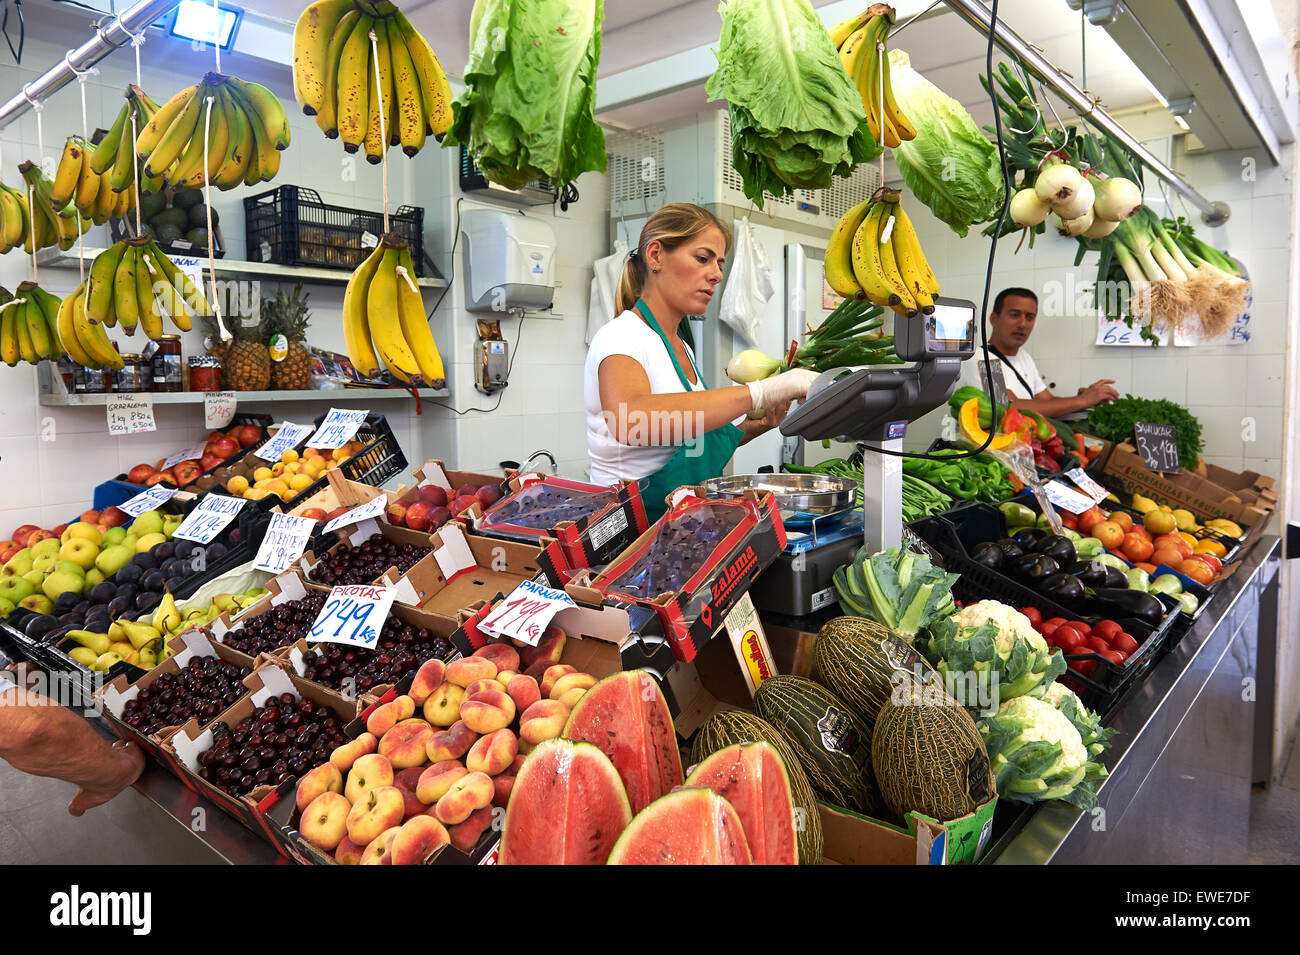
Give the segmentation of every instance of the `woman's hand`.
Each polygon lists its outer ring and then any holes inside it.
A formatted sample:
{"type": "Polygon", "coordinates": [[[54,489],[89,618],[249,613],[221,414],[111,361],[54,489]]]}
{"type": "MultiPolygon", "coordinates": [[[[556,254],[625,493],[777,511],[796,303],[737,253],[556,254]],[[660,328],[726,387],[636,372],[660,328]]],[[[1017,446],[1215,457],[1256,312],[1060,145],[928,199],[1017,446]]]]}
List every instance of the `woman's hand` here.
{"type": "Polygon", "coordinates": [[[780,425],[789,412],[790,402],[785,402],[773,408],[765,409],[763,417],[755,419],[746,419],[740,426],[744,436],[741,443],[742,445],[752,439],[780,425]]]}

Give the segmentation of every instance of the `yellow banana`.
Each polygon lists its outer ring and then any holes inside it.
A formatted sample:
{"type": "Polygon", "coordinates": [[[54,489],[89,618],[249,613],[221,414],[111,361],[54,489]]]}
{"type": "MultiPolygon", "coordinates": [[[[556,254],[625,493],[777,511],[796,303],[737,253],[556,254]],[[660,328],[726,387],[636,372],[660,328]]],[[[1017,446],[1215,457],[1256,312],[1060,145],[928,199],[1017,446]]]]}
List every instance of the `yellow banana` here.
{"type": "Polygon", "coordinates": [[[399,141],[406,156],[415,156],[424,145],[426,138],[426,124],[419,80],[399,27],[394,38],[394,26],[390,23],[389,28],[391,64],[399,141]]]}
{"type": "Polygon", "coordinates": [[[79,136],[68,136],[53,181],[52,200],[56,206],[62,207],[70,201],[77,189],[80,178],[83,160],[83,151],[79,136]]]}
{"type": "Polygon", "coordinates": [[[114,273],[113,284],[115,312],[124,332],[133,336],[139,320],[139,303],[135,283],[135,265],[140,250],[136,247],[127,244],[114,273]]]}
{"type": "Polygon", "coordinates": [[[324,99],[325,79],[333,65],[327,61],[328,48],[336,28],[345,14],[355,9],[352,0],[318,0],[303,11],[296,22],[293,41],[293,74],[295,98],[306,115],[318,115],[324,99]]]}
{"type": "Polygon", "coordinates": [[[882,274],[889,285],[897,294],[900,302],[890,304],[896,312],[912,314],[919,310],[917,300],[900,274],[894,255],[891,241],[893,224],[890,220],[894,206],[883,202],[885,211],[880,217],[880,231],[877,243],[882,274]],[[891,231],[886,236],[886,229],[891,231]]]}
{"type": "Polygon", "coordinates": [[[208,301],[201,290],[197,288],[188,275],[182,270],[165,254],[153,242],[149,242],[142,250],[154,267],[155,272],[164,276],[174,289],[181,293],[184,304],[191,313],[210,318],[214,314],[208,301]]]}
{"type": "Polygon", "coordinates": [[[251,123],[260,125],[277,150],[287,149],[290,143],[290,129],[286,111],[277,96],[264,86],[232,76],[228,78],[227,85],[241,102],[248,114],[251,123]]]}
{"type": "Polygon", "coordinates": [[[367,128],[370,96],[371,50],[368,36],[373,24],[372,18],[362,15],[345,43],[338,67],[338,133],[348,153],[356,153],[363,142],[367,128]]]}
{"type": "Polygon", "coordinates": [[[17,337],[19,355],[22,361],[31,364],[35,364],[39,361],[39,357],[33,345],[25,314],[26,300],[23,296],[18,296],[10,310],[13,314],[17,337]]]}
{"type": "Polygon", "coordinates": [[[87,149],[82,149],[81,169],[74,199],[76,207],[86,219],[92,217],[95,209],[95,201],[101,189],[108,189],[107,179],[95,173],[90,164],[91,152],[87,149]]]}
{"type": "Polygon", "coordinates": [[[871,15],[867,10],[855,16],[839,22],[830,28],[829,32],[833,45],[837,48],[841,48],[848,39],[855,33],[869,20],[871,15]]]}
{"type": "Polygon", "coordinates": [[[172,323],[181,331],[188,331],[192,326],[192,317],[186,306],[181,290],[177,288],[159,260],[164,256],[154,245],[150,244],[145,251],[151,273],[156,297],[161,299],[163,307],[171,319],[172,323]]]}
{"type": "Polygon", "coordinates": [[[832,289],[843,297],[861,299],[866,297],[865,291],[854,275],[852,253],[853,239],[867,214],[871,204],[868,199],[848,210],[838,221],[828,242],[824,260],[825,278],[832,289]]]}
{"type": "Polygon", "coordinates": [[[147,337],[156,341],[163,333],[162,317],[158,309],[154,292],[153,278],[148,266],[148,256],[137,254],[135,274],[139,315],[139,322],[147,337]]]}
{"type": "Polygon", "coordinates": [[[224,190],[233,188],[243,181],[253,155],[254,139],[249,118],[235,97],[225,96],[223,102],[226,123],[229,127],[228,144],[223,158],[211,177],[213,184],[224,190]]]}
{"type": "Polygon", "coordinates": [[[393,131],[390,122],[393,96],[391,60],[387,29],[383,20],[374,20],[373,27],[376,37],[368,62],[368,77],[372,91],[368,104],[369,115],[364,144],[367,161],[373,164],[381,163],[388,141],[393,131]],[[378,58],[378,75],[376,75],[374,60],[378,58]]]}
{"type": "Polygon", "coordinates": [[[875,23],[881,18],[873,18],[864,29],[865,33],[863,41],[855,48],[851,61],[852,70],[850,76],[857,88],[865,109],[870,132],[876,143],[882,144],[883,129],[884,125],[881,115],[881,98],[878,76],[880,55],[876,47],[875,23]]]}
{"type": "Polygon", "coordinates": [[[426,132],[440,142],[452,123],[451,91],[445,74],[431,46],[414,28],[402,12],[396,11],[390,24],[395,21],[399,29],[419,79],[426,122],[426,132]]]}
{"type": "Polygon", "coordinates": [[[884,70],[884,99],[886,113],[901,139],[909,141],[915,138],[917,132],[915,127],[907,117],[897,102],[892,87],[889,61],[887,55],[882,66],[884,70]]]}
{"type": "Polygon", "coordinates": [[[74,325],[78,333],[82,334],[81,345],[100,367],[115,369],[123,368],[123,362],[119,354],[108,337],[103,325],[92,325],[84,320],[84,295],[78,298],[74,313],[74,325]]]}
{"type": "Polygon", "coordinates": [[[0,306],[0,358],[10,367],[15,366],[22,357],[18,334],[18,310],[22,304],[16,304],[12,300],[0,306]]]}
{"type": "MultiPolygon", "coordinates": [[[[146,136],[142,134],[136,144],[137,154],[146,161],[142,174],[149,176],[164,173],[186,150],[193,139],[203,114],[208,89],[206,85],[200,84],[194,87],[183,108],[167,126],[154,147],[147,153],[143,153],[140,143],[146,136]]],[[[146,131],[151,130],[163,116],[168,108],[164,107],[146,127],[146,131]]]]}
{"type": "Polygon", "coordinates": [[[859,25],[838,47],[838,52],[842,65],[848,75],[852,80],[856,72],[858,55],[862,44],[866,39],[868,32],[865,26],[859,25]]]}
{"type": "Polygon", "coordinates": [[[77,301],[82,300],[86,283],[82,282],[71,294],[64,298],[60,304],[57,316],[57,329],[59,338],[64,350],[75,363],[87,367],[95,367],[96,363],[82,345],[74,327],[73,318],[74,308],[77,301]]]}
{"type": "Polygon", "coordinates": [[[404,335],[398,307],[395,269],[398,261],[398,249],[387,248],[370,284],[367,294],[366,317],[371,339],[390,374],[403,383],[417,383],[420,377],[420,369],[404,335]]]}
{"type": "Polygon", "coordinates": [[[878,237],[880,220],[885,207],[882,202],[873,202],[858,229],[854,234],[851,246],[851,253],[853,272],[867,299],[875,304],[887,307],[897,303],[901,298],[890,287],[884,276],[880,257],[878,237]]]}
{"type": "Polygon", "coordinates": [[[329,42],[324,63],[324,73],[322,98],[315,117],[318,125],[329,139],[338,138],[338,70],[342,52],[347,41],[362,15],[358,10],[353,9],[346,12],[338,23],[329,42]]]}
{"type": "Polygon", "coordinates": [[[26,340],[31,343],[31,349],[36,361],[57,356],[54,345],[54,340],[51,336],[38,303],[32,291],[33,283],[25,282],[19,285],[17,294],[25,300],[20,307],[20,320],[26,325],[26,340]]]}
{"type": "Polygon", "coordinates": [[[916,282],[926,292],[931,300],[940,293],[939,283],[925,256],[914,227],[900,202],[893,205],[895,217],[894,233],[890,241],[895,244],[895,253],[900,269],[910,288],[914,290],[916,282]],[[901,249],[902,257],[898,256],[901,249]]]}
{"type": "Polygon", "coordinates": [[[174,122],[188,109],[192,100],[198,92],[199,85],[195,84],[176,93],[156,112],[143,129],[137,128],[134,146],[137,158],[143,160],[147,159],[174,122]]]}
{"type": "Polygon", "coordinates": [[[27,213],[25,200],[15,191],[5,187],[0,191],[0,207],[3,211],[3,243],[10,247],[17,247],[25,241],[27,230],[27,213]]]}
{"type": "Polygon", "coordinates": [[[88,319],[93,323],[106,322],[113,309],[114,301],[114,282],[117,269],[126,248],[125,242],[118,242],[98,255],[91,264],[85,309],[88,319]]]}
{"type": "Polygon", "coordinates": [[[383,258],[384,249],[382,241],[354,272],[347,285],[343,305],[343,323],[346,351],[355,370],[364,378],[374,377],[379,371],[380,365],[371,340],[367,319],[367,309],[369,288],[383,258]]]}
{"type": "Polygon", "coordinates": [[[398,310],[401,324],[405,338],[415,358],[424,383],[430,387],[439,388],[445,386],[445,369],[430,328],[419,287],[415,283],[416,277],[411,252],[407,246],[400,250],[398,257],[398,267],[404,270],[406,276],[396,275],[398,310]]]}
{"type": "Polygon", "coordinates": [[[204,180],[204,151],[206,134],[209,159],[216,152],[215,148],[222,127],[218,102],[218,89],[205,86],[202,96],[199,117],[194,129],[194,133],[173,168],[168,171],[167,177],[169,184],[179,186],[202,187],[204,180]],[[210,122],[207,114],[211,110],[210,122]]]}

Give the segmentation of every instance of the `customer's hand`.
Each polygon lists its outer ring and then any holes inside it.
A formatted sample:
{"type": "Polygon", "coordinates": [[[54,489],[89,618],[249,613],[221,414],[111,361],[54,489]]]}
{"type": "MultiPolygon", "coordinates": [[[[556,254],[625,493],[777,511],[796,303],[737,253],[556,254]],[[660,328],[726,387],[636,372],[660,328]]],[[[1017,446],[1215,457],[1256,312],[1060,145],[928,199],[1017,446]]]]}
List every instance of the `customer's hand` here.
{"type": "Polygon", "coordinates": [[[68,806],[68,811],[72,816],[79,817],[87,810],[108,802],[138,779],[144,769],[144,756],[139,747],[128,741],[117,741],[112,746],[113,767],[102,783],[92,788],[81,788],[68,806]]]}
{"type": "Polygon", "coordinates": [[[1113,386],[1115,380],[1103,379],[1095,382],[1091,385],[1078,390],[1078,396],[1085,398],[1085,407],[1092,407],[1105,401],[1116,400],[1121,396],[1113,386]]]}

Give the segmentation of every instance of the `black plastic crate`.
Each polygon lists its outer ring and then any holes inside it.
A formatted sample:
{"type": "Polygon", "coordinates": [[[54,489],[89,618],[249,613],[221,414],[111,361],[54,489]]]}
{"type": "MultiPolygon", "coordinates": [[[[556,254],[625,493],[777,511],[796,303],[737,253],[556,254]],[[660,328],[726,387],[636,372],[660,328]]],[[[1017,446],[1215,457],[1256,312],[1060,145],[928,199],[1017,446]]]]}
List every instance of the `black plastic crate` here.
{"type": "MultiPolygon", "coordinates": [[[[282,185],[270,191],[244,199],[246,238],[246,256],[249,260],[293,266],[311,266],[352,271],[364,261],[374,246],[363,246],[362,239],[366,232],[378,239],[385,233],[383,212],[368,212],[325,203],[314,189],[291,185],[282,185]]],[[[403,204],[389,215],[389,232],[402,237],[408,243],[417,275],[425,275],[423,231],[424,209],[403,204]]]]}
{"type": "MultiPolygon", "coordinates": [[[[1087,468],[1086,473],[1107,490],[1121,498],[1121,502],[1118,506],[1113,502],[1103,501],[1102,505],[1108,510],[1118,507],[1128,512],[1136,521],[1141,522],[1143,514],[1129,505],[1122,503],[1123,497],[1129,493],[1124,489],[1120,480],[1113,475],[1087,468]]],[[[1243,538],[1232,537],[1210,528],[1203,528],[1207,535],[1222,544],[1227,551],[1220,560],[1226,565],[1240,555],[1245,542],[1243,538]]],[[[1197,518],[1202,523],[1206,518],[1197,518]]]]}
{"type": "MultiPolygon", "coordinates": [[[[1057,617],[1094,623],[1101,617],[1079,613],[1046,597],[1000,573],[975,562],[968,554],[976,543],[1004,536],[1001,514],[993,507],[979,503],[964,505],[943,515],[920,519],[907,525],[913,533],[941,554],[947,571],[961,575],[953,591],[955,599],[967,604],[991,598],[1015,607],[1034,606],[1042,612],[1044,618],[1057,617]]],[[[1077,692],[1087,705],[1105,716],[1136,681],[1148,671],[1159,655],[1179,615],[1170,598],[1158,597],[1168,610],[1157,627],[1133,618],[1112,618],[1140,643],[1138,648],[1119,668],[1095,654],[1070,655],[1066,661],[1095,660],[1098,666],[1089,677],[1071,669],[1060,680],[1077,692]]]]}

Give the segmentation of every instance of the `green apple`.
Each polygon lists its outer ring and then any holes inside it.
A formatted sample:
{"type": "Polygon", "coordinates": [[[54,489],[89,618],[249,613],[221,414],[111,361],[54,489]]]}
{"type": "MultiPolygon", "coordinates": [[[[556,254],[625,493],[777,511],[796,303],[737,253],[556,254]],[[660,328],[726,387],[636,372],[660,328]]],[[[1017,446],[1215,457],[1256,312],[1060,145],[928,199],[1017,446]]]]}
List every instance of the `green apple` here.
{"type": "Polygon", "coordinates": [[[184,519],[182,515],[165,517],[162,532],[167,538],[171,538],[184,519]]]}
{"type": "Polygon", "coordinates": [[[34,557],[31,548],[23,548],[11,557],[9,561],[4,564],[3,571],[3,576],[16,576],[20,577],[31,570],[34,557]]]}
{"type": "Polygon", "coordinates": [[[87,572],[81,565],[72,560],[59,560],[52,569],[52,572],[57,572],[70,573],[85,578],[87,572]]]}
{"type": "Polygon", "coordinates": [[[130,526],[130,533],[134,534],[139,538],[149,534],[161,533],[164,521],[162,513],[156,510],[152,510],[141,513],[130,526]]]}
{"type": "Polygon", "coordinates": [[[0,598],[0,618],[7,617],[9,613],[13,610],[15,606],[13,602],[7,598],[0,598]]]}
{"type": "Polygon", "coordinates": [[[126,528],[121,526],[110,527],[103,535],[103,542],[105,546],[120,544],[127,534],[126,528]]]}
{"type": "Polygon", "coordinates": [[[148,553],[153,547],[166,541],[166,537],[161,533],[155,532],[140,537],[136,544],[135,549],[135,553],[148,553]]]}
{"type": "Polygon", "coordinates": [[[59,552],[57,549],[51,554],[47,554],[37,557],[32,563],[31,571],[36,572],[45,573],[52,569],[59,559],[59,552]]]}
{"type": "Polygon", "coordinates": [[[42,588],[46,596],[53,600],[66,591],[79,594],[83,592],[85,585],[84,577],[65,571],[56,571],[45,578],[42,588]]]}
{"type": "Polygon", "coordinates": [[[66,544],[70,539],[77,537],[89,540],[98,548],[102,542],[102,535],[97,526],[86,522],[79,521],[68,526],[61,537],[61,541],[66,544]]]}
{"type": "Polygon", "coordinates": [[[19,602],[19,606],[26,608],[40,614],[48,615],[53,612],[53,603],[51,599],[43,594],[31,594],[19,602]]]}
{"type": "Polygon", "coordinates": [[[59,554],[60,558],[74,562],[86,571],[93,566],[99,554],[99,544],[87,537],[75,536],[64,543],[60,549],[59,554]]]}
{"type": "Polygon", "coordinates": [[[106,579],[102,571],[95,566],[85,572],[85,587],[87,591],[92,587],[102,582],[106,579]]]}
{"type": "Polygon", "coordinates": [[[123,542],[105,547],[96,558],[96,566],[105,578],[112,576],[130,561],[136,552],[134,547],[128,547],[123,542]]]}
{"type": "Polygon", "coordinates": [[[23,575],[20,579],[24,580],[31,584],[35,590],[40,588],[48,570],[35,570],[35,569],[23,575]]]}
{"type": "Polygon", "coordinates": [[[57,554],[61,545],[61,540],[54,538],[47,538],[38,542],[30,548],[33,559],[35,559],[49,555],[57,554]]]}
{"type": "Polygon", "coordinates": [[[29,581],[22,577],[10,577],[0,580],[0,597],[7,600],[16,605],[36,591],[35,587],[29,581]]]}

